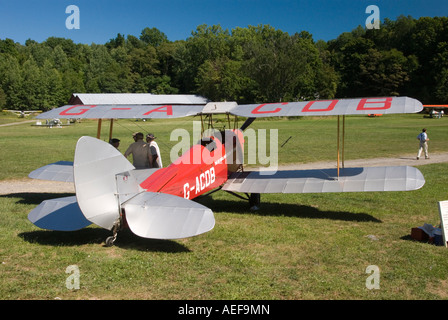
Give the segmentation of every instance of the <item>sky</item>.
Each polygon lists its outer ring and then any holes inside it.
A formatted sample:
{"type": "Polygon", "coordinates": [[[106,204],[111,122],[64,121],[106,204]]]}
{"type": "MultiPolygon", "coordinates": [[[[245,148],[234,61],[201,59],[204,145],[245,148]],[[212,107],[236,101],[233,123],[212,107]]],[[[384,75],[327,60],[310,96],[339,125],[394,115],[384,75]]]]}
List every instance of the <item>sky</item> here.
{"type": "Polygon", "coordinates": [[[314,40],[329,40],[337,38],[342,32],[349,32],[360,25],[364,27],[367,19],[373,12],[366,12],[367,6],[377,5],[380,20],[387,18],[394,20],[401,15],[417,18],[424,16],[434,17],[439,16],[448,16],[448,0],[106,0],[15,0],[0,0],[0,39],[8,38],[23,44],[28,38],[41,43],[50,37],[60,37],[72,39],[76,43],[95,44],[103,44],[116,37],[117,33],[139,37],[144,27],[156,28],[165,33],[170,41],[186,40],[200,24],[217,25],[230,31],[237,27],[264,24],[292,34],[306,30],[313,35],[314,40]],[[75,5],[79,10],[79,28],[67,28],[66,20],[69,20],[69,25],[74,23],[74,11],[65,12],[69,5],[75,5]]]}

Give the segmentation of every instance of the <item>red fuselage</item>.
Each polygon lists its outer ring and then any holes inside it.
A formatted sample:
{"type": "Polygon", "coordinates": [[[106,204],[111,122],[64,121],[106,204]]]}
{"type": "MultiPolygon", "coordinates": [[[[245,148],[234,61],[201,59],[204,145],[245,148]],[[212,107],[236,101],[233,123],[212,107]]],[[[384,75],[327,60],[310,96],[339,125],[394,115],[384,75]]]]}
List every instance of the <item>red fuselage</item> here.
{"type": "Polygon", "coordinates": [[[227,130],[218,137],[213,136],[201,139],[200,143],[194,145],[177,160],[167,167],[158,170],[139,185],[148,192],[158,192],[165,193],[189,199],[193,199],[201,195],[219,187],[227,181],[229,174],[235,171],[239,164],[236,160],[236,149],[240,153],[243,149],[244,138],[241,130],[227,130]]]}

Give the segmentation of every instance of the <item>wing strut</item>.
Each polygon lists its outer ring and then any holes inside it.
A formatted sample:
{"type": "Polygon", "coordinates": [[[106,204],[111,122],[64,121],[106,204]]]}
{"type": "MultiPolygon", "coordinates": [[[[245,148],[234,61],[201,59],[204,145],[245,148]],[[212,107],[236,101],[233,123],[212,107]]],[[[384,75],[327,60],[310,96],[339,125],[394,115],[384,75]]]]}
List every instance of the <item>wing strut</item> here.
{"type": "MultiPolygon", "coordinates": [[[[103,119],[99,118],[101,119],[98,119],[97,132],[97,139],[101,140],[101,136],[102,122],[103,119]]],[[[110,120],[109,133],[109,137],[108,141],[109,143],[112,138],[113,132],[113,128],[114,120],[112,117],[110,120]]]]}
{"type": "Polygon", "coordinates": [[[342,168],[346,167],[345,166],[344,164],[345,134],[345,115],[342,116],[342,151],[341,149],[340,124],[340,117],[338,114],[337,134],[337,173],[338,179],[339,181],[340,171],[340,167],[342,163],[342,168]]]}
{"type": "Polygon", "coordinates": [[[98,119],[97,134],[97,139],[100,139],[101,133],[101,131],[102,119],[98,119]]]}
{"type": "Polygon", "coordinates": [[[243,131],[252,124],[252,122],[257,118],[251,117],[249,117],[244,123],[241,127],[240,130],[243,131]]]}
{"type": "Polygon", "coordinates": [[[111,118],[110,121],[109,133],[109,137],[108,142],[110,142],[112,138],[113,130],[114,119],[111,118]]]}

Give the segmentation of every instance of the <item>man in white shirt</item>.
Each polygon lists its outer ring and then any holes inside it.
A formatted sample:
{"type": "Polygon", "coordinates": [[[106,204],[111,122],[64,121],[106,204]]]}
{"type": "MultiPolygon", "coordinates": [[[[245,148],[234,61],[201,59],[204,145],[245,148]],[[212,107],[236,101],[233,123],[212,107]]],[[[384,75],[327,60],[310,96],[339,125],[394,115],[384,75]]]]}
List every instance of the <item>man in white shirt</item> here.
{"type": "Polygon", "coordinates": [[[425,159],[429,159],[428,150],[428,145],[427,141],[430,141],[426,132],[426,128],[423,128],[421,133],[417,136],[417,138],[419,141],[419,148],[417,158],[418,161],[419,159],[421,154],[424,149],[425,156],[425,159]]]}
{"type": "Polygon", "coordinates": [[[150,151],[151,149],[152,159],[152,167],[155,168],[162,168],[163,166],[159,148],[157,143],[154,141],[156,138],[153,134],[149,133],[146,137],[146,141],[149,145],[150,151]]]}

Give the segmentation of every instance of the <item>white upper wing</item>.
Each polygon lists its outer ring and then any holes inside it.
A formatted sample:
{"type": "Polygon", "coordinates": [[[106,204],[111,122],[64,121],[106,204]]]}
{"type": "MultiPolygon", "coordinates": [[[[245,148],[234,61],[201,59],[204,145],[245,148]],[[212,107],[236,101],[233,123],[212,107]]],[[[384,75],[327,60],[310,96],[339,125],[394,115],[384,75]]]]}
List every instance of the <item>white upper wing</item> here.
{"type": "Polygon", "coordinates": [[[165,118],[174,118],[198,115],[198,114],[227,113],[248,118],[282,116],[320,116],[343,115],[383,114],[404,113],[416,113],[424,109],[422,103],[412,98],[406,97],[382,97],[378,98],[339,99],[293,102],[237,105],[235,102],[224,102],[218,103],[212,102],[205,104],[177,105],[173,104],[159,105],[106,104],[102,105],[66,105],[38,115],[37,119],[71,119],[75,118],[100,119],[165,118]]]}
{"type": "Polygon", "coordinates": [[[421,102],[412,98],[404,97],[386,97],[382,98],[368,98],[346,99],[321,100],[315,101],[292,102],[265,104],[256,104],[240,105],[231,110],[232,114],[245,117],[262,117],[285,116],[321,116],[344,115],[386,114],[403,113],[415,113],[423,110],[423,106],[421,102]]]}

